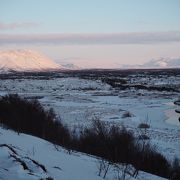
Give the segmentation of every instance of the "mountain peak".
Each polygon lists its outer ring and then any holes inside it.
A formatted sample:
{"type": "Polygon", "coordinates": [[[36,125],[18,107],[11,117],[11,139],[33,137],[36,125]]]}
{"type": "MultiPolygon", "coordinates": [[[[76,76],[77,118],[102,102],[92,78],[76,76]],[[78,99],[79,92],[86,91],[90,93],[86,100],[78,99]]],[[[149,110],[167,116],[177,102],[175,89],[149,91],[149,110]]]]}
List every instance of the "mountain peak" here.
{"type": "Polygon", "coordinates": [[[0,70],[3,71],[13,70],[14,71],[39,71],[63,69],[64,68],[50,59],[39,53],[31,50],[17,49],[19,50],[13,50],[1,51],[0,54],[0,70]]]}

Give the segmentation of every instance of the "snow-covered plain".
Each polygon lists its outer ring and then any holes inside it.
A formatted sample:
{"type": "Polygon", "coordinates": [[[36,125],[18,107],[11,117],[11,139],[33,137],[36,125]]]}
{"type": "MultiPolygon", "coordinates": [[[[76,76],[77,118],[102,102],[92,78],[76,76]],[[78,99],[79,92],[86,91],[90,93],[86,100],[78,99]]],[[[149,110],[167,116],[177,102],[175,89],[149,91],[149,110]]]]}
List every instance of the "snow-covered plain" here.
{"type": "MultiPolygon", "coordinates": [[[[90,125],[92,118],[99,118],[100,120],[119,125],[123,125],[137,134],[141,131],[138,127],[140,123],[147,123],[151,126],[147,130],[147,134],[150,138],[150,142],[155,145],[158,150],[171,160],[175,157],[180,157],[180,124],[178,120],[178,115],[174,111],[176,107],[173,103],[178,97],[179,93],[138,90],[120,90],[114,89],[109,85],[98,80],[93,80],[81,79],[77,77],[63,77],[65,78],[38,79],[23,79],[23,78],[0,80],[0,95],[11,93],[17,93],[26,98],[32,99],[37,97],[46,109],[52,107],[63,122],[67,124],[70,128],[75,126],[78,127],[90,125]],[[131,117],[123,117],[128,111],[131,115],[131,117]]],[[[36,149],[35,158],[40,161],[48,167],[51,176],[52,176],[56,179],[69,179],[67,180],[76,179],[102,179],[97,176],[97,164],[95,159],[81,154],[76,154],[70,155],[60,148],[60,152],[56,151],[53,146],[44,141],[25,135],[18,136],[14,133],[8,131],[6,136],[5,130],[0,130],[5,133],[4,143],[12,144],[21,148],[25,147],[25,151],[32,151],[33,145],[36,149]],[[17,142],[10,138],[7,138],[9,134],[13,134],[13,137],[16,136],[23,139],[30,138],[29,143],[25,144],[21,146],[21,139],[17,142]],[[63,171],[52,168],[54,166],[59,166],[63,171]],[[82,173],[83,167],[87,167],[82,173]],[[42,147],[41,147],[37,144],[42,144],[42,147]]],[[[171,77],[165,77],[160,80],[154,79],[149,80],[152,84],[171,84],[171,78],[173,78],[173,84],[179,88],[179,75],[177,78],[171,77]]],[[[140,77],[135,77],[130,80],[133,81],[137,81],[141,80],[141,83],[148,81],[140,77]]],[[[106,179],[114,179],[114,174],[110,173],[109,174],[106,179]]],[[[147,176],[139,176],[139,179],[149,178],[147,176]]],[[[152,180],[154,177],[149,176],[152,180]]]]}

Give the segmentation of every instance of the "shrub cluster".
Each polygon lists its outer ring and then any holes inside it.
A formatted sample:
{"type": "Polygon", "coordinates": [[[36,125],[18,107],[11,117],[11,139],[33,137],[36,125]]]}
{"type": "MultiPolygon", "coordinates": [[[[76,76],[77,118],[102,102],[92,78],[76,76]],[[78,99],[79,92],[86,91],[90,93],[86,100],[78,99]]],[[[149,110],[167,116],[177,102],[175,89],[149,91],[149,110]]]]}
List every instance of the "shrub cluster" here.
{"type": "Polygon", "coordinates": [[[20,132],[30,134],[39,137],[58,144],[64,145],[69,142],[70,137],[68,129],[57,120],[54,112],[51,108],[49,111],[45,111],[41,104],[35,99],[36,100],[29,100],[21,98],[16,94],[12,95],[7,95],[1,98],[0,101],[0,123],[4,125],[8,128],[10,128],[18,132],[20,132]]]}
{"type": "Polygon", "coordinates": [[[71,131],[57,119],[53,110],[51,109],[47,111],[43,109],[40,103],[36,100],[29,100],[21,98],[17,95],[8,95],[0,98],[0,123],[4,126],[12,129],[18,132],[21,132],[33,135],[47,140],[55,144],[61,145],[68,149],[72,149],[101,157],[113,163],[125,163],[132,164],[136,169],[141,170],[164,177],[169,178],[172,171],[176,169],[176,174],[180,173],[179,172],[179,165],[177,168],[177,162],[175,168],[167,161],[165,157],[158,152],[147,143],[143,143],[137,138],[129,131],[123,127],[119,127],[114,125],[110,126],[111,125],[105,123],[98,120],[94,120],[91,127],[82,129],[80,132],[71,131]]]}
{"type": "Polygon", "coordinates": [[[101,157],[113,163],[125,163],[132,164],[136,169],[141,170],[164,177],[169,177],[170,169],[171,165],[170,164],[163,155],[158,152],[152,147],[151,147],[149,143],[143,143],[134,136],[132,132],[128,131],[126,128],[113,125],[111,127],[110,125],[98,120],[93,120],[92,127],[84,129],[76,140],[74,146],[73,146],[76,150],[101,157]]]}
{"type": "Polygon", "coordinates": [[[158,91],[163,92],[161,91],[174,92],[178,92],[180,91],[171,87],[159,86],[150,86],[139,84],[128,84],[128,83],[125,79],[111,78],[104,78],[103,77],[102,82],[104,82],[110,85],[111,87],[121,89],[119,90],[124,90],[133,88],[137,90],[141,90],[142,88],[142,90],[153,91],[158,91]]]}

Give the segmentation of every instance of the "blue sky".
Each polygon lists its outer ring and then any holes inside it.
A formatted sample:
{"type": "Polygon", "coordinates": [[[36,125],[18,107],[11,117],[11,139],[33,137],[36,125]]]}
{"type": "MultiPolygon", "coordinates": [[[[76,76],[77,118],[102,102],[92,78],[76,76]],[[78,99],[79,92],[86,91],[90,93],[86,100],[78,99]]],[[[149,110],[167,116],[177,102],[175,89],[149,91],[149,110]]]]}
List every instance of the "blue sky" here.
{"type": "Polygon", "coordinates": [[[157,31],[180,30],[180,0],[108,0],[75,0],[77,1],[69,0],[1,0],[0,3],[0,13],[1,21],[5,23],[11,23],[18,22],[25,23],[29,22],[37,24],[34,28],[30,28],[26,30],[19,28],[15,29],[14,32],[19,33],[103,33],[122,32],[157,31]]]}
{"type": "Polygon", "coordinates": [[[71,58],[78,59],[89,59],[94,62],[99,59],[100,64],[103,60],[115,63],[124,63],[124,61],[130,64],[137,62],[138,58],[140,63],[153,58],[157,58],[166,56],[173,57],[179,57],[180,55],[178,50],[176,50],[180,44],[180,0],[94,0],[36,0],[0,0],[0,30],[1,50],[18,47],[19,48],[29,48],[41,51],[56,59],[67,59],[71,58]],[[37,42],[37,37],[31,42],[27,41],[28,37],[31,40],[33,35],[41,36],[41,41],[37,42]],[[22,36],[23,42],[19,43],[18,39],[17,39],[8,35],[16,35],[22,36]],[[134,54],[134,60],[129,54],[130,51],[134,52],[134,49],[140,49],[142,50],[134,54]],[[115,42],[109,39],[109,34],[113,36],[114,39],[119,39],[115,42]],[[69,36],[69,34],[74,34],[78,34],[78,37],[69,36]],[[167,52],[162,52],[161,48],[166,49],[167,52]],[[82,53],[82,49],[85,49],[86,54],[82,53]],[[55,43],[56,36],[59,41],[55,43]],[[66,43],[61,43],[63,38],[66,43]],[[107,52],[103,54],[103,49],[107,52]],[[86,40],[82,39],[81,34],[86,40]],[[159,54],[155,51],[160,50],[159,54]],[[72,53],[76,50],[78,53],[72,53]],[[146,53],[149,48],[150,52],[146,53]],[[96,39],[92,42],[92,38],[96,39]],[[125,38],[125,42],[121,40],[125,38]],[[121,49],[123,49],[123,53],[121,53],[121,49]],[[108,59],[107,56],[109,50],[108,59]]]}

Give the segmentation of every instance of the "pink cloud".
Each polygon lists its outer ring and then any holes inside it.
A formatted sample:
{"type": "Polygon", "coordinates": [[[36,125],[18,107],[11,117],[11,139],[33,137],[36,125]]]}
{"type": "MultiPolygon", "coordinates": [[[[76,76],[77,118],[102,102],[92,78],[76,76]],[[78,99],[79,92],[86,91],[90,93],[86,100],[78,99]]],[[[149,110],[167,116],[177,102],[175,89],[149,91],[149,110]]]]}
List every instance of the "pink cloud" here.
{"type": "Polygon", "coordinates": [[[0,44],[62,44],[75,45],[80,44],[78,45],[95,44],[146,44],[163,43],[180,42],[180,31],[170,31],[168,32],[139,32],[125,33],[97,34],[0,34],[0,44]]]}

